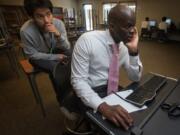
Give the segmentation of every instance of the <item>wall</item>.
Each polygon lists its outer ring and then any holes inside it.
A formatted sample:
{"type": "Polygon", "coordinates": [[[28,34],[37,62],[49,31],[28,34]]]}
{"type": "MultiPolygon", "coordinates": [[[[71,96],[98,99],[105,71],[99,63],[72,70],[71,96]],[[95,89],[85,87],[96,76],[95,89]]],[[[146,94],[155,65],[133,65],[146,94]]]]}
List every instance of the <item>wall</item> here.
{"type": "MultiPolygon", "coordinates": [[[[175,21],[177,25],[180,23],[180,8],[177,6],[180,5],[180,0],[137,0],[137,12],[136,11],[137,25],[138,29],[140,30],[141,23],[147,15],[151,19],[157,20],[158,22],[161,20],[162,16],[166,16],[171,18],[175,21]]],[[[102,23],[102,4],[105,3],[110,2],[114,2],[123,1],[121,2],[128,1],[134,1],[132,0],[98,0],[98,3],[97,0],[79,0],[79,5],[78,9],[82,9],[82,5],[86,3],[92,3],[93,5],[93,9],[95,6],[98,13],[98,21],[96,22],[102,23]]]]}
{"type": "MultiPolygon", "coordinates": [[[[172,18],[176,23],[180,22],[180,8],[177,6],[180,5],[180,0],[137,0],[137,26],[139,30],[142,20],[144,20],[145,17],[149,15],[150,19],[154,19],[158,21],[159,22],[162,16],[166,16],[172,18]]],[[[133,1],[131,0],[52,0],[54,6],[58,6],[63,7],[70,8],[74,7],[76,10],[79,18],[80,12],[80,8],[82,13],[82,5],[86,3],[91,3],[93,4],[93,8],[95,8],[97,13],[97,17],[95,16],[93,16],[97,18],[97,24],[102,23],[102,5],[104,2],[108,2],[127,1],[133,1]]],[[[0,6],[1,4],[6,5],[22,5],[23,1],[24,0],[0,0],[0,6]]],[[[80,21],[83,21],[83,19],[81,20],[80,18],[80,21]]]]}
{"type": "Polygon", "coordinates": [[[54,6],[58,6],[66,8],[73,8],[77,9],[77,4],[78,6],[77,0],[52,0],[54,6]]]}
{"type": "MultiPolygon", "coordinates": [[[[77,8],[77,0],[51,0],[54,6],[57,7],[72,8],[78,9],[77,8]]],[[[23,0],[0,0],[0,5],[23,5],[23,0]]]]}
{"type": "Polygon", "coordinates": [[[147,16],[151,19],[157,20],[159,23],[162,17],[162,16],[166,16],[172,18],[172,20],[176,22],[176,25],[179,25],[180,21],[180,9],[178,5],[180,5],[180,0],[138,0],[137,5],[137,24],[138,28],[140,28],[141,22],[147,16]]]}
{"type": "MultiPolygon", "coordinates": [[[[75,17],[77,21],[77,8],[78,2],[77,1],[79,0],[51,0],[53,4],[54,7],[58,7],[69,8],[74,8],[75,10],[75,14],[76,16],[75,17]]],[[[7,5],[22,6],[23,5],[23,1],[25,0],[0,0],[0,5],[7,5]]]]}
{"type": "Polygon", "coordinates": [[[95,28],[97,23],[98,25],[99,23],[100,18],[99,20],[100,16],[101,18],[101,12],[98,12],[102,10],[101,4],[101,0],[78,0],[78,8],[77,13],[78,11],[78,18],[79,16],[78,20],[78,24],[81,25],[85,24],[85,20],[83,10],[83,5],[86,4],[92,4],[93,10],[93,24],[95,28]]]}
{"type": "MultiPolygon", "coordinates": [[[[93,19],[95,20],[93,20],[95,28],[96,28],[96,24],[102,24],[103,22],[103,11],[102,13],[103,8],[103,6],[102,8],[103,3],[118,2],[120,1],[122,2],[129,1],[127,2],[136,1],[134,0],[77,0],[79,1],[79,5],[78,7],[79,13],[80,11],[82,15],[83,14],[82,10],[83,8],[83,4],[92,4],[93,6],[93,19]]],[[[82,20],[82,24],[84,20],[83,16],[79,19],[82,20]]]]}

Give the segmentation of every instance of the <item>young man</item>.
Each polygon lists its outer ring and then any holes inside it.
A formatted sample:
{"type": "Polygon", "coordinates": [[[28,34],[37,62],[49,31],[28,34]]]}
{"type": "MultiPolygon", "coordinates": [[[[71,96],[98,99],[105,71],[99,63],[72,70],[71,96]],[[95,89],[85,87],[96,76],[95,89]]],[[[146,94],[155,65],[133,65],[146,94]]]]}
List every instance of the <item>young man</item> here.
{"type": "Polygon", "coordinates": [[[167,33],[168,24],[166,22],[167,17],[166,19],[166,17],[162,17],[161,21],[158,26],[159,30],[164,30],[165,33],[167,33]]]}
{"type": "Polygon", "coordinates": [[[147,29],[150,30],[149,19],[149,17],[146,17],[144,21],[142,21],[141,28],[147,29]]]}
{"type": "Polygon", "coordinates": [[[162,21],[159,23],[158,28],[158,41],[160,42],[164,42],[168,40],[167,34],[168,24],[166,23],[166,19],[168,19],[164,16],[163,18],[162,16],[162,21]]]}
{"type": "MultiPolygon", "coordinates": [[[[24,7],[31,19],[26,22],[25,23],[22,27],[20,31],[21,39],[24,45],[24,51],[25,53],[28,57],[30,61],[34,66],[39,68],[49,73],[51,80],[55,86],[53,79],[53,75],[52,74],[56,65],[61,62],[63,65],[66,61],[69,54],[70,56],[70,46],[69,41],[68,41],[66,32],[65,27],[62,21],[57,19],[53,18],[52,11],[53,6],[50,0],[24,0],[24,7]]],[[[57,96],[61,94],[59,90],[55,88],[57,96]]]]}
{"type": "Polygon", "coordinates": [[[141,37],[146,36],[148,36],[148,38],[151,38],[151,31],[150,26],[149,17],[146,17],[144,21],[142,21],[141,26],[141,37]]]}
{"type": "MultiPolygon", "coordinates": [[[[117,5],[111,9],[108,18],[109,30],[105,31],[94,31],[83,34],[78,40],[76,44],[73,52],[72,61],[72,74],[71,81],[77,95],[83,102],[87,106],[91,108],[100,112],[106,118],[114,123],[118,126],[123,126],[126,130],[133,124],[133,120],[126,110],[119,105],[113,106],[106,104],[101,98],[109,94],[108,89],[116,91],[118,90],[117,84],[118,78],[111,79],[110,71],[113,69],[111,65],[113,60],[112,61],[112,57],[116,56],[118,64],[116,64],[117,68],[123,67],[127,72],[129,78],[133,81],[139,81],[141,76],[142,70],[142,64],[139,57],[138,52],[138,35],[137,30],[135,26],[135,15],[133,11],[129,8],[121,5],[117,5]],[[116,84],[116,87],[110,88],[111,84],[116,84]],[[114,56],[114,52],[119,52],[117,53],[114,56]]],[[[119,76],[117,71],[115,75],[119,77],[119,76]]],[[[116,69],[115,65],[114,67],[115,71],[116,69]]]]}

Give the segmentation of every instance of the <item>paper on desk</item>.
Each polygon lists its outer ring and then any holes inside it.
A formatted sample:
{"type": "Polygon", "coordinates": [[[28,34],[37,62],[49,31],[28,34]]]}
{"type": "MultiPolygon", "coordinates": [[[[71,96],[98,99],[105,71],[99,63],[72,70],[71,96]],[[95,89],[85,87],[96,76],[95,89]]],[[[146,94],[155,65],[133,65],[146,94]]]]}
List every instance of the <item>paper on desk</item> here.
{"type": "MultiPolygon", "coordinates": [[[[120,105],[130,113],[133,112],[145,109],[148,107],[146,106],[145,105],[140,108],[135,106],[128,102],[122,99],[116,95],[114,94],[112,94],[108,96],[104,98],[103,97],[103,101],[110,105],[118,105],[118,104],[120,105]]],[[[118,96],[119,95],[123,98],[125,98],[134,91],[132,90],[128,90],[124,91],[117,92],[118,96]]]]}

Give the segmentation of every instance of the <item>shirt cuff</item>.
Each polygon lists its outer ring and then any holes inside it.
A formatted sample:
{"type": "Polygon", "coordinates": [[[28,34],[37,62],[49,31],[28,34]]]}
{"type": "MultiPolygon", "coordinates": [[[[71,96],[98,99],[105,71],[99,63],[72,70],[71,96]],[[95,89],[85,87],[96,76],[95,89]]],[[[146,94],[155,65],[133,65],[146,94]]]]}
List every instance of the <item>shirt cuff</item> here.
{"type": "Polygon", "coordinates": [[[49,58],[47,59],[52,60],[60,60],[59,56],[56,54],[49,54],[49,58]]]}
{"type": "Polygon", "coordinates": [[[137,52],[129,52],[129,55],[132,56],[138,56],[139,52],[137,49],[137,52]]]}
{"type": "Polygon", "coordinates": [[[135,56],[130,56],[130,65],[138,65],[139,63],[138,64],[139,59],[139,55],[135,56]]]}
{"type": "Polygon", "coordinates": [[[61,34],[62,35],[58,38],[58,42],[59,40],[61,42],[66,40],[66,37],[61,34]]]}
{"type": "Polygon", "coordinates": [[[91,103],[90,107],[91,106],[95,112],[97,112],[99,105],[103,103],[104,102],[100,97],[96,98],[98,97],[93,97],[95,98],[92,98],[90,102],[91,103]]]}

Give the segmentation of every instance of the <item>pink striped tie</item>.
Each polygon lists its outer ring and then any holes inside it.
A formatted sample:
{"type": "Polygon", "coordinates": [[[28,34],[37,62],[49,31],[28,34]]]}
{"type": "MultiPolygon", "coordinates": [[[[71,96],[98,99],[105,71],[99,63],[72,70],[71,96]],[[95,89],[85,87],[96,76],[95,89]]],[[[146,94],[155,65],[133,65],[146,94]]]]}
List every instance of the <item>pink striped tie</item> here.
{"type": "Polygon", "coordinates": [[[113,51],[112,56],[110,63],[108,78],[108,88],[107,93],[108,95],[112,93],[112,92],[116,92],[118,91],[119,75],[119,65],[118,67],[119,63],[118,59],[119,55],[119,49],[117,44],[113,44],[112,47],[112,53],[113,51]]]}

